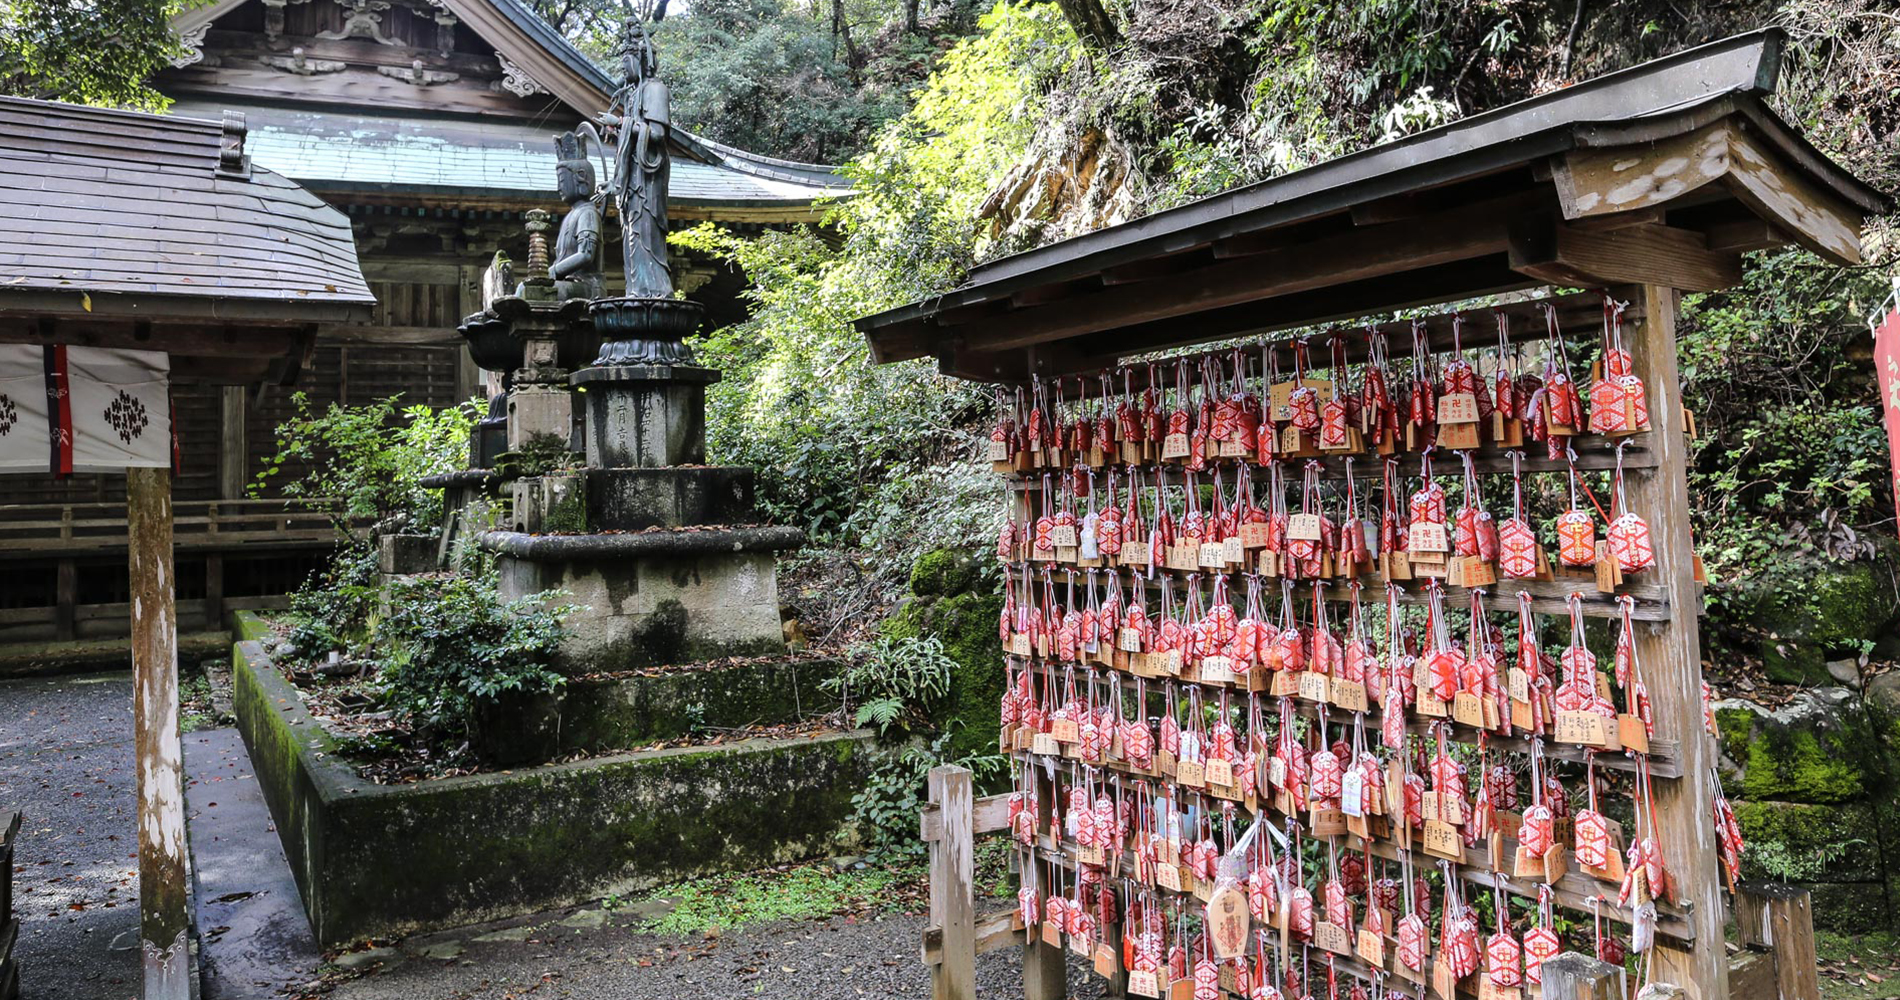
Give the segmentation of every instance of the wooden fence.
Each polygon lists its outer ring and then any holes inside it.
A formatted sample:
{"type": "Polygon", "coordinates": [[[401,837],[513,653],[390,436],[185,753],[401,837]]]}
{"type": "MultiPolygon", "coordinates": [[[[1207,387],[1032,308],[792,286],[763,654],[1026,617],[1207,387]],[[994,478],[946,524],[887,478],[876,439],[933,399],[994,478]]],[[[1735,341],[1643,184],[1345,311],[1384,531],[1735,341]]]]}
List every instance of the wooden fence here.
{"type": "MultiPolygon", "coordinates": [[[[932,1000],[971,1000],[976,997],[975,970],[977,956],[1008,947],[1023,947],[1024,1000],[1062,1000],[1067,993],[1064,950],[1026,934],[1013,899],[996,911],[978,914],[974,888],[974,850],[977,837],[1008,832],[1008,794],[973,797],[972,772],[958,766],[941,766],[928,773],[929,798],[920,815],[921,836],[929,848],[930,917],[922,936],[922,959],[932,972],[932,1000]]],[[[1775,884],[1742,884],[1734,895],[1733,915],[1739,952],[1729,958],[1730,1000],[1820,1000],[1809,893],[1800,887],[1775,884]]],[[[1544,963],[1542,1000],[1622,1000],[1626,995],[1623,969],[1571,951],[1544,963]]],[[[1109,981],[1110,995],[1120,994],[1123,974],[1119,967],[1105,970],[1097,966],[1109,981]]]]}

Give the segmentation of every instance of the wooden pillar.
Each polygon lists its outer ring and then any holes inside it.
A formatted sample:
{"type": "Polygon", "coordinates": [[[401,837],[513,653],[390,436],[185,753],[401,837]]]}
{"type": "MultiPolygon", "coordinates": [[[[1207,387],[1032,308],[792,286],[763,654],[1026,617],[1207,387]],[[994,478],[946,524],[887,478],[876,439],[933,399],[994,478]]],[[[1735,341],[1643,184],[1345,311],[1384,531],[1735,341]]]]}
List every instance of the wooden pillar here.
{"type": "Polygon", "coordinates": [[[1668,621],[1637,624],[1637,653],[1652,705],[1657,736],[1680,741],[1681,778],[1653,781],[1658,840],[1679,901],[1693,925],[1694,941],[1689,945],[1658,937],[1652,979],[1682,986],[1694,1000],[1728,1000],[1728,965],[1723,942],[1725,909],[1721,886],[1710,773],[1713,763],[1702,710],[1697,584],[1695,580],[1687,482],[1689,442],[1683,410],[1675,341],[1679,292],[1673,288],[1651,285],[1639,288],[1643,318],[1630,345],[1635,372],[1645,384],[1652,427],[1646,442],[1657,462],[1653,468],[1626,473],[1627,502],[1650,526],[1656,563],[1641,575],[1664,589],[1670,603],[1668,621]]]}
{"type": "Polygon", "coordinates": [[[179,730],[171,488],[168,468],[127,469],[127,508],[131,609],[131,645],[134,676],[135,744],[143,1000],[188,1000],[191,994],[187,945],[187,896],[181,748],[179,730]]]}
{"type": "Polygon", "coordinates": [[[249,481],[247,425],[249,401],[245,386],[222,386],[221,393],[221,423],[219,465],[219,498],[228,500],[244,498],[249,481]]]}
{"type": "Polygon", "coordinates": [[[1622,969],[1578,952],[1565,952],[1548,960],[1541,966],[1542,1000],[1619,1000],[1623,995],[1619,981],[1622,975],[1622,969]]]}
{"type": "Polygon", "coordinates": [[[1739,887],[1734,899],[1735,921],[1740,944],[1767,950],[1774,961],[1778,1000],[1820,1000],[1809,891],[1796,886],[1766,883],[1750,883],[1739,887]]]}
{"type": "MultiPolygon", "coordinates": [[[[1025,1000],[1064,1000],[1067,995],[1067,974],[1065,953],[1060,947],[1045,943],[1033,928],[1026,936],[1023,959],[1024,989],[1025,1000]]],[[[1038,815],[1045,827],[1057,840],[1061,831],[1051,824],[1055,802],[1053,784],[1040,767],[1030,766],[1035,795],[1038,801],[1038,815]]],[[[1045,884],[1039,887],[1046,898],[1051,888],[1045,884]]],[[[1032,860],[1032,864],[1047,868],[1038,861],[1032,860]]],[[[1024,878],[1033,878],[1033,873],[1026,873],[1024,878]]]]}
{"type": "Polygon", "coordinates": [[[225,587],[223,555],[216,552],[205,555],[205,597],[204,601],[205,627],[206,631],[222,631],[225,612],[224,603],[225,587]]]}
{"type": "Polygon", "coordinates": [[[77,575],[75,559],[63,558],[58,561],[56,571],[55,616],[56,639],[64,641],[76,638],[77,575]]]}
{"type": "Polygon", "coordinates": [[[975,1000],[975,923],[973,889],[974,849],[972,781],[971,771],[957,766],[939,766],[928,773],[929,800],[937,805],[942,834],[930,844],[930,923],[942,929],[941,961],[932,968],[932,1000],[975,1000]]]}

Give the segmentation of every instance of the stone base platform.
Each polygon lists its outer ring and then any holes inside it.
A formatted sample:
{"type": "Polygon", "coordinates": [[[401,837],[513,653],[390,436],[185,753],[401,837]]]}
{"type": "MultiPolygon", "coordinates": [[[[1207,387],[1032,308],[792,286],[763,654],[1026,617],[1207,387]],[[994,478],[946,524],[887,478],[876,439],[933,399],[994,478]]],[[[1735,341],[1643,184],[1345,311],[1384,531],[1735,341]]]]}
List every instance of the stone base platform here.
{"type": "Polygon", "coordinates": [[[357,776],[257,641],[234,645],[234,701],[237,720],[319,947],[328,948],[499,919],[720,871],[741,870],[805,858],[851,847],[850,798],[888,753],[869,730],[620,754],[570,762],[394,785],[376,785],[357,776]]]}
{"type": "Polygon", "coordinates": [[[503,597],[510,600],[549,590],[566,591],[566,602],[585,607],[567,619],[568,636],[562,647],[562,659],[592,671],[703,661],[732,656],[776,655],[785,652],[776,585],[776,553],[803,544],[803,532],[787,527],[741,527],[575,535],[535,535],[492,531],[481,536],[480,545],[497,556],[503,597]]]}

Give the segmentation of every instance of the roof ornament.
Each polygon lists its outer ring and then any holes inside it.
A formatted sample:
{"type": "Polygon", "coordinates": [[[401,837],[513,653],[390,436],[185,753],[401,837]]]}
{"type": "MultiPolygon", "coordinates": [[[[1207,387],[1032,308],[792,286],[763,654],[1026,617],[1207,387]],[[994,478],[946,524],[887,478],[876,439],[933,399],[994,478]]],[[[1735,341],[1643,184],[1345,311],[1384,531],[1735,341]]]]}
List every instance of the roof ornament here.
{"type": "Polygon", "coordinates": [[[384,33],[381,14],[391,7],[389,0],[339,0],[339,5],[345,13],[345,20],[341,28],[317,33],[315,37],[328,40],[342,40],[356,37],[367,38],[385,46],[407,46],[406,42],[390,37],[384,33]]]}
{"type": "Polygon", "coordinates": [[[549,92],[524,69],[506,56],[498,52],[496,58],[503,74],[497,85],[500,89],[524,98],[549,92]]]}
{"type": "Polygon", "coordinates": [[[182,68],[200,62],[204,57],[203,47],[211,22],[207,21],[181,33],[178,39],[182,49],[168,61],[172,68],[182,68]]]}

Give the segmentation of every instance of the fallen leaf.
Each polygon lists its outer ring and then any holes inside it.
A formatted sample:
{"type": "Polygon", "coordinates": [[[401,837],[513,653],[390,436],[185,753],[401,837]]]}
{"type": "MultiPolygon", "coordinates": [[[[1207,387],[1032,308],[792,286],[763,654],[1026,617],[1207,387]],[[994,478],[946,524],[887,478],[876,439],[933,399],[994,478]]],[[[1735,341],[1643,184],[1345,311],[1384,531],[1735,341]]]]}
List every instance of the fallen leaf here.
{"type": "Polygon", "coordinates": [[[81,305],[85,312],[92,312],[92,303],[89,294],[82,292],[81,299],[81,305]]]}

